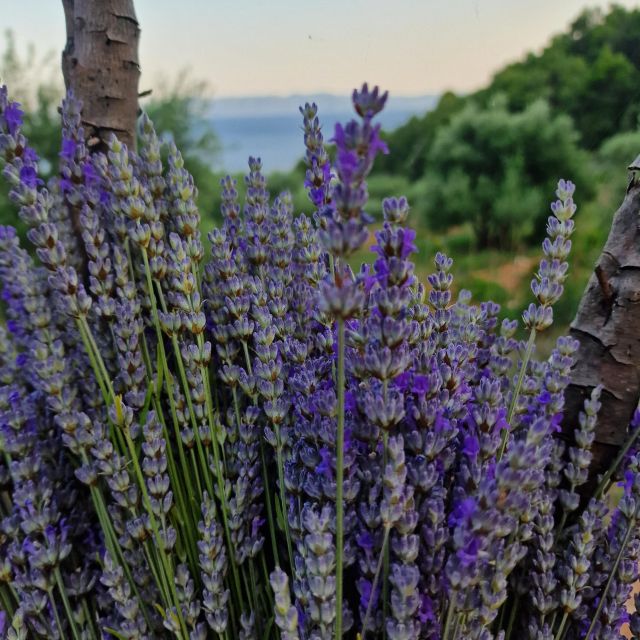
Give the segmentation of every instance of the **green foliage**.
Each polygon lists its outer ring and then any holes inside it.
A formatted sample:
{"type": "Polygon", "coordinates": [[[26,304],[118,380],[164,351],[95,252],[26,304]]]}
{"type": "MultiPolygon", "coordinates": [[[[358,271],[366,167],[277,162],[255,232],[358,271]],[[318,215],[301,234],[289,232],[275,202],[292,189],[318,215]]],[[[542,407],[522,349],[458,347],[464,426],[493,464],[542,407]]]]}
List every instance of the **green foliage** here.
{"type": "Polygon", "coordinates": [[[422,179],[430,170],[429,162],[430,150],[441,129],[447,126],[453,116],[471,102],[489,109],[500,99],[508,111],[519,114],[540,99],[546,100],[553,115],[570,115],[579,134],[579,143],[585,149],[594,150],[612,135],[635,129],[640,109],[640,9],[631,10],[614,5],[606,15],[600,10],[586,10],[574,21],[566,32],[553,38],[542,52],[528,54],[525,58],[498,71],[488,86],[468,96],[462,97],[449,93],[443,95],[436,109],[420,117],[416,117],[386,136],[393,154],[382,159],[379,170],[389,173],[402,173],[413,181],[422,179]]]}
{"type": "Polygon", "coordinates": [[[585,156],[577,148],[577,135],[570,119],[565,116],[553,116],[548,103],[539,100],[519,113],[509,113],[504,100],[495,100],[491,108],[486,109],[471,103],[451,119],[450,123],[439,131],[427,155],[427,163],[430,169],[426,178],[426,217],[431,228],[442,229],[471,220],[478,246],[511,249],[533,237],[533,230],[543,228],[548,212],[545,203],[559,175],[571,176],[585,194],[585,156]]]}
{"type": "Polygon", "coordinates": [[[584,145],[590,149],[595,148],[607,137],[634,126],[638,115],[638,106],[632,97],[637,97],[637,88],[640,82],[640,74],[624,55],[613,51],[606,45],[591,66],[582,90],[576,98],[576,102],[568,111],[573,117],[579,130],[581,131],[584,145]]]}
{"type": "Polygon", "coordinates": [[[598,152],[598,158],[604,165],[609,166],[618,170],[634,161],[640,152],[640,130],[621,133],[613,136],[605,141],[598,152]]]}
{"type": "Polygon", "coordinates": [[[420,117],[413,117],[409,121],[392,132],[384,136],[392,152],[385,156],[380,157],[376,166],[376,173],[400,174],[412,181],[419,179],[424,175],[426,168],[427,151],[430,147],[439,129],[446,125],[454,114],[461,110],[466,100],[451,92],[446,92],[440,98],[436,108],[420,117]]]}
{"type": "Polygon", "coordinates": [[[595,164],[599,179],[609,192],[613,191],[620,196],[624,193],[628,179],[626,168],[640,153],[640,130],[618,133],[604,141],[595,157],[595,164]]]}
{"type": "MultiPolygon", "coordinates": [[[[57,111],[63,92],[61,84],[52,79],[60,76],[57,67],[57,59],[50,54],[40,58],[36,55],[35,48],[31,45],[22,55],[17,49],[12,31],[5,31],[5,49],[0,55],[0,80],[11,87],[12,94],[21,104],[24,111],[28,114],[23,127],[24,133],[37,149],[41,159],[40,166],[41,175],[46,179],[55,171],[60,145],[60,118],[57,111]]],[[[22,237],[26,232],[26,227],[18,217],[17,209],[9,199],[7,185],[3,182],[0,186],[0,218],[3,224],[12,224],[22,237]]]]}
{"type": "Polygon", "coordinates": [[[297,213],[304,212],[308,214],[312,213],[313,209],[312,204],[308,197],[306,189],[304,186],[305,172],[306,168],[298,166],[289,172],[274,172],[269,175],[267,186],[269,191],[274,197],[286,191],[292,195],[294,210],[297,213]]]}
{"type": "Polygon", "coordinates": [[[368,213],[373,216],[376,220],[382,221],[382,200],[387,197],[392,196],[400,196],[408,192],[410,185],[409,181],[404,175],[400,174],[392,175],[388,174],[374,173],[368,180],[368,185],[369,200],[366,208],[368,213]]]}
{"type": "Polygon", "coordinates": [[[508,66],[496,74],[490,85],[475,96],[486,103],[498,93],[506,96],[509,109],[518,112],[540,97],[546,97],[554,112],[568,114],[573,118],[585,148],[594,149],[608,137],[623,130],[634,129],[640,108],[638,103],[640,76],[640,9],[629,10],[615,5],[606,16],[601,10],[585,10],[572,24],[567,32],[555,37],[540,54],[530,54],[522,61],[508,66]]]}

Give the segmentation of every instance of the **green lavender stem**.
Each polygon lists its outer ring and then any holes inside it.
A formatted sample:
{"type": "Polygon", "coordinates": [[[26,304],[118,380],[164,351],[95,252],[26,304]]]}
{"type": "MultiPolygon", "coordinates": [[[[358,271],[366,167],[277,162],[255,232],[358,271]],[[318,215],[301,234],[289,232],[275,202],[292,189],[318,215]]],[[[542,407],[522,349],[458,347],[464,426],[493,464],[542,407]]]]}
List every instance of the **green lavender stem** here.
{"type": "Polygon", "coordinates": [[[142,493],[143,500],[149,519],[154,538],[159,546],[158,549],[158,554],[160,562],[160,573],[162,573],[168,584],[168,590],[176,610],[179,623],[186,639],[188,634],[182,612],[179,599],[176,592],[174,571],[171,563],[169,560],[164,547],[160,542],[161,540],[156,519],[152,509],[151,504],[143,474],[137,457],[134,444],[128,432],[125,429],[124,434],[130,453],[131,459],[136,477],[142,493]]]}
{"type": "Polygon", "coordinates": [[[74,640],[79,640],[80,636],[77,629],[72,609],[68,598],[59,567],[55,567],[54,573],[55,581],[61,596],[66,615],[68,619],[74,640]]]}
{"type": "MultiPolygon", "coordinates": [[[[279,566],[279,560],[276,537],[275,520],[274,520],[270,487],[267,471],[266,457],[262,440],[261,439],[260,446],[262,466],[263,482],[265,489],[265,498],[270,536],[272,551],[275,563],[279,566]]],[[[267,583],[268,581],[268,573],[267,575],[267,583]]]]}
{"type": "Polygon", "coordinates": [[[498,460],[500,460],[504,454],[506,447],[511,425],[526,372],[533,350],[537,333],[534,326],[530,333],[522,363],[518,376],[515,389],[509,406],[507,418],[507,428],[503,429],[501,443],[498,455],[498,460]]]}
{"type": "Polygon", "coordinates": [[[337,416],[336,461],[336,602],[335,639],[341,640],[342,636],[343,610],[343,575],[344,517],[343,491],[344,471],[344,430],[345,408],[345,328],[343,319],[338,319],[338,353],[337,386],[338,412],[337,416]]]}
{"type": "MultiPolygon", "coordinates": [[[[279,565],[279,556],[277,548],[276,535],[276,525],[273,513],[270,485],[267,475],[266,455],[264,448],[264,442],[261,438],[260,443],[264,489],[265,487],[267,513],[272,549],[276,564],[279,565]]],[[[242,340],[243,351],[248,373],[253,375],[251,362],[248,347],[246,341],[242,340]]],[[[252,395],[251,400],[255,405],[256,399],[252,395]]],[[[285,522],[285,526],[288,530],[288,522],[285,522]]]]}
{"type": "Polygon", "coordinates": [[[447,610],[443,633],[442,636],[442,640],[449,640],[449,632],[451,625],[456,606],[455,608],[456,591],[451,591],[449,605],[447,610]]]}
{"type": "Polygon", "coordinates": [[[65,636],[64,630],[59,616],[56,603],[51,590],[47,592],[51,608],[53,611],[54,617],[60,636],[60,638],[64,638],[65,636]]]}
{"type": "Polygon", "coordinates": [[[513,628],[516,618],[516,614],[518,610],[520,602],[520,596],[516,592],[512,606],[509,618],[505,637],[508,640],[510,640],[513,628]]]}
{"type": "Polygon", "coordinates": [[[610,483],[611,479],[617,470],[620,464],[640,435],[640,428],[637,428],[630,436],[624,446],[620,450],[617,456],[607,471],[602,478],[595,491],[594,498],[599,499],[610,487],[610,483]]]}
{"type": "Polygon", "coordinates": [[[380,556],[376,568],[373,581],[372,583],[370,596],[362,626],[361,640],[365,640],[366,633],[370,616],[375,593],[380,577],[383,561],[388,544],[391,527],[389,526],[385,526],[384,536],[380,556]]]}
{"type": "Polygon", "coordinates": [[[278,426],[274,425],[276,437],[276,452],[278,472],[278,480],[283,524],[290,565],[293,571],[294,565],[293,550],[287,514],[287,506],[284,473],[283,447],[280,434],[280,430],[278,426]]]}
{"type": "MultiPolygon", "coordinates": [[[[629,522],[626,533],[619,550],[613,567],[610,573],[604,590],[601,595],[599,603],[588,630],[585,636],[584,640],[589,640],[605,602],[607,596],[617,572],[625,549],[635,529],[636,519],[632,518],[629,522]]],[[[555,637],[558,639],[561,637],[559,634],[555,637]]]]}

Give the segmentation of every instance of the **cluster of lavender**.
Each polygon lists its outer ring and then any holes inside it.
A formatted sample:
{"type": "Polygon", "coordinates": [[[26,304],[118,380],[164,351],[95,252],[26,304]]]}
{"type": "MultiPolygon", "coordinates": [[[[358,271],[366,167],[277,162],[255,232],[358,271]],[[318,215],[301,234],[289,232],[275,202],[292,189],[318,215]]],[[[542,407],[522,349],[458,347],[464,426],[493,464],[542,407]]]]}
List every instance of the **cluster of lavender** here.
{"type": "Polygon", "coordinates": [[[78,101],[70,94],[63,104],[63,135],[59,174],[45,185],[38,175],[38,157],[21,132],[22,112],[0,88],[0,163],[34,250],[24,250],[13,228],[0,227],[0,276],[7,325],[0,334],[0,638],[104,639],[204,638],[310,640],[385,638],[389,640],[587,640],[619,638],[624,624],[640,635],[640,614],[628,606],[640,556],[640,410],[631,419],[628,442],[591,496],[585,490],[602,389],[594,388],[568,442],[557,436],[576,343],[561,337],[547,360],[534,359],[536,334],[549,327],[567,274],[575,209],[572,183],[560,181],[532,290],[536,300],[523,315],[530,339],[518,341],[516,321],[498,322],[499,306],[452,293],[452,260],[439,253],[426,286],[414,275],[415,232],[406,226],[410,206],[403,196],[383,201],[383,223],[372,232],[365,183],[377,154],[388,152],[375,121],[388,96],[365,86],[352,95],[357,118],[335,130],[335,160],[330,159],[314,104],[302,108],[307,169],[305,183],[316,212],[296,216],[288,193],[271,200],[259,159],[250,159],[243,205],[232,178],[222,180],[222,225],[201,241],[195,186],[176,147],[163,149],[148,118],[141,118],[137,153],[112,138],[105,153],[87,153],[78,101]],[[354,272],[351,265],[370,242],[374,259],[354,272]],[[609,489],[619,482],[623,496],[614,506],[609,489]]]}

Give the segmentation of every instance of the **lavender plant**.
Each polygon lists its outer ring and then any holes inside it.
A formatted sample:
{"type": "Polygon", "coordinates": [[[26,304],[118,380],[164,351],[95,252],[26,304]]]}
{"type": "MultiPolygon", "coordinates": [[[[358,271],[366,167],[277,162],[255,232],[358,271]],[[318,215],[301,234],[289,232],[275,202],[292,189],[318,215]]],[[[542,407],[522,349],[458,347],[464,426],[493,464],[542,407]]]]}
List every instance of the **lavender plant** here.
{"type": "Polygon", "coordinates": [[[288,193],[271,199],[259,159],[250,158],[243,205],[232,178],[222,180],[222,224],[202,242],[195,186],[175,146],[163,151],[149,118],[141,117],[137,152],[112,137],[106,153],[87,153],[78,100],[69,94],[63,104],[63,136],[59,175],[45,183],[38,177],[38,157],[22,133],[22,111],[0,88],[0,163],[34,250],[24,249],[12,227],[0,227],[0,275],[6,320],[0,342],[0,638],[253,639],[324,640],[343,638],[402,640],[584,640],[619,638],[624,623],[639,633],[640,613],[626,608],[638,571],[640,500],[639,409],[629,422],[629,439],[591,497],[584,492],[603,387],[594,388],[567,443],[558,431],[576,343],[561,337],[548,359],[535,359],[536,335],[550,326],[567,277],[575,210],[572,182],[559,181],[540,264],[531,288],[536,299],[522,317],[530,337],[518,341],[516,320],[498,321],[499,306],[453,291],[452,259],[439,253],[426,285],[414,274],[415,232],[407,226],[409,203],[398,195],[383,201],[381,226],[367,210],[367,177],[378,153],[388,153],[375,120],[388,95],[366,85],[352,95],[356,118],[334,130],[335,158],[330,160],[315,104],[301,108],[312,216],[296,215],[288,193]],[[355,271],[355,259],[370,242],[373,258],[355,271]],[[617,481],[623,486],[618,505],[607,496],[617,481]]]}

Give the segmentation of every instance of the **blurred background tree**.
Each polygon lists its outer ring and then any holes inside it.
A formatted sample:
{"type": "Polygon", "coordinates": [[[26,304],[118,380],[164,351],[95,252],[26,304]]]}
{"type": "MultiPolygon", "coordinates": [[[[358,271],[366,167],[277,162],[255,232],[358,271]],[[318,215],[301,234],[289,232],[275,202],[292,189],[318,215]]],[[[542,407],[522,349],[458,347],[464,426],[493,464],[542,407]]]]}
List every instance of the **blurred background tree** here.
{"type": "Polygon", "coordinates": [[[502,96],[498,96],[491,105],[485,108],[471,102],[452,118],[448,124],[439,128],[425,156],[427,166],[425,212],[430,229],[441,230],[470,221],[474,231],[478,248],[494,247],[511,250],[543,234],[547,213],[546,203],[559,175],[571,175],[584,199],[589,192],[586,176],[587,157],[577,146],[578,136],[571,118],[565,115],[554,115],[547,101],[538,100],[519,112],[510,112],[502,96]]]}
{"type": "MultiPolygon", "coordinates": [[[[17,50],[14,34],[8,30],[4,34],[4,48],[0,54],[0,81],[11,87],[12,96],[21,103],[23,109],[28,116],[25,120],[24,131],[41,157],[40,167],[44,178],[48,178],[55,169],[60,145],[60,120],[57,110],[63,94],[59,68],[58,57],[49,52],[41,58],[36,52],[35,48],[32,44],[22,53],[17,50]]],[[[0,185],[0,216],[3,224],[10,224],[16,227],[21,235],[26,234],[26,227],[17,215],[17,209],[9,199],[6,185],[3,180],[0,185]]]]}

